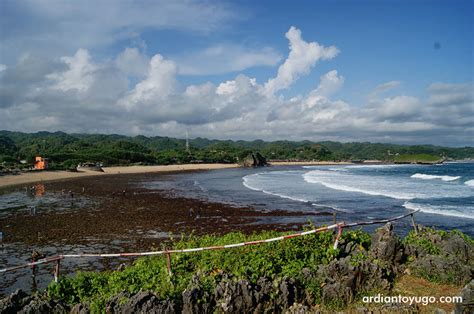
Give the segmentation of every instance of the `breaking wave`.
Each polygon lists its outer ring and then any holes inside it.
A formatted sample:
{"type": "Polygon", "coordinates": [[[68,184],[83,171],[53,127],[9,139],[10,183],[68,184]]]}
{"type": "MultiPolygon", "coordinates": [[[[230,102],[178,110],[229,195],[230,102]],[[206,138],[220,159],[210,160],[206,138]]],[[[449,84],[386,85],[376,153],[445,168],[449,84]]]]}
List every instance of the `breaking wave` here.
{"type": "Polygon", "coordinates": [[[420,210],[421,212],[440,215],[458,217],[463,218],[474,219],[474,207],[466,207],[461,210],[459,206],[445,205],[420,204],[410,202],[406,202],[402,205],[407,209],[412,210],[420,210]]]}
{"type": "Polygon", "coordinates": [[[431,175],[419,173],[418,173],[411,175],[411,178],[426,180],[440,179],[440,180],[449,182],[457,180],[461,178],[460,176],[456,176],[440,175],[431,175]]]}

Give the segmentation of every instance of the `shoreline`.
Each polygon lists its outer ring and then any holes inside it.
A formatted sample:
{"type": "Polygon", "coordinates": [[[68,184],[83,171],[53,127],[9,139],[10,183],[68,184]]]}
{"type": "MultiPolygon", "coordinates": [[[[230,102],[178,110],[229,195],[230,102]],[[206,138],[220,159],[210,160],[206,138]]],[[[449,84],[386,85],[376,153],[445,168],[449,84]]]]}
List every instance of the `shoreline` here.
{"type": "MultiPolygon", "coordinates": [[[[122,174],[139,174],[150,173],[192,171],[237,168],[242,167],[238,164],[182,164],[180,165],[165,165],[143,166],[123,166],[103,167],[104,172],[88,170],[81,170],[77,172],[71,172],[63,170],[49,171],[35,171],[13,175],[8,175],[0,176],[0,189],[26,184],[42,182],[52,182],[56,181],[96,176],[100,176],[122,174]]],[[[319,165],[323,166],[340,165],[351,165],[351,162],[338,162],[316,161],[274,161],[269,163],[270,166],[315,166],[319,165]]]]}
{"type": "Polygon", "coordinates": [[[146,166],[127,166],[105,167],[103,168],[104,172],[101,172],[89,170],[84,170],[76,172],[71,172],[63,170],[51,171],[42,171],[22,173],[17,175],[6,175],[0,177],[0,189],[26,184],[41,182],[51,182],[63,180],[96,176],[101,176],[121,174],[134,174],[164,172],[207,170],[235,168],[240,166],[237,164],[183,164],[181,165],[168,165],[146,166]]]}

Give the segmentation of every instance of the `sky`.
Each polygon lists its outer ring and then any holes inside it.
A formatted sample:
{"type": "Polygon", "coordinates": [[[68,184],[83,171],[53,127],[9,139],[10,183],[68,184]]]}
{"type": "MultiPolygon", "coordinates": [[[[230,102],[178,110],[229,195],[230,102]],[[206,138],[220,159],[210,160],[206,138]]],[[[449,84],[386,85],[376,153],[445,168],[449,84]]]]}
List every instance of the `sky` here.
{"type": "Polygon", "coordinates": [[[327,0],[301,1],[182,1],[121,0],[115,1],[1,0],[0,5],[0,129],[27,132],[46,131],[184,137],[187,130],[191,138],[200,136],[215,139],[313,140],[389,142],[404,144],[430,144],[452,146],[474,146],[474,26],[473,21],[474,1],[388,0],[333,1],[327,0]]]}

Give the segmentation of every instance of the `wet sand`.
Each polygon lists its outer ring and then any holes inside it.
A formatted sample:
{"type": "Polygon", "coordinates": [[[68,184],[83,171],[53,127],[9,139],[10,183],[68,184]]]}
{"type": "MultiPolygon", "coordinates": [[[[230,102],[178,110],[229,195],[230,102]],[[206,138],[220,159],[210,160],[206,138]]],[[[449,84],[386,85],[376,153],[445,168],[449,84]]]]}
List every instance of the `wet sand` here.
{"type": "MultiPolygon", "coordinates": [[[[119,174],[104,176],[81,177],[69,180],[46,182],[41,184],[41,190],[71,203],[71,209],[58,211],[54,209],[40,210],[33,215],[26,208],[0,218],[0,227],[4,235],[3,241],[4,247],[1,256],[2,267],[26,263],[33,250],[38,250],[50,255],[61,253],[107,253],[145,251],[160,248],[169,241],[169,236],[213,234],[222,234],[234,231],[249,233],[261,230],[300,230],[303,224],[285,223],[285,218],[308,216],[312,213],[277,211],[265,212],[246,207],[235,207],[225,204],[208,202],[182,197],[172,190],[150,190],[142,187],[140,183],[159,179],[160,175],[153,173],[119,174]],[[81,199],[89,199],[94,201],[83,206],[74,205],[81,199]],[[68,191],[74,193],[72,198],[68,191]]],[[[134,259],[109,260],[70,261],[62,267],[63,274],[73,273],[77,270],[97,270],[114,268],[121,262],[129,263],[134,259]]],[[[27,290],[31,279],[28,270],[16,274],[12,273],[0,280],[0,295],[9,293],[18,287],[27,290]]],[[[39,287],[44,288],[51,279],[51,275],[45,266],[40,278],[39,287]]],[[[14,187],[9,190],[24,191],[24,187],[14,187]]]]}
{"type": "Polygon", "coordinates": [[[113,174],[122,174],[145,173],[178,171],[205,170],[221,169],[238,167],[238,164],[185,164],[181,165],[146,166],[109,167],[103,167],[104,172],[90,171],[80,171],[76,172],[60,171],[33,171],[16,175],[8,175],[0,176],[0,188],[30,183],[55,181],[60,180],[94,176],[101,176],[113,174]]]}
{"type": "Polygon", "coordinates": [[[267,217],[308,215],[308,212],[300,213],[281,211],[264,212],[245,207],[234,207],[226,204],[205,202],[201,200],[186,198],[175,195],[172,190],[151,190],[136,186],[131,183],[156,179],[156,175],[150,174],[122,174],[109,176],[78,178],[73,180],[45,183],[45,192],[50,193],[57,193],[74,203],[74,198],[85,197],[93,199],[98,203],[89,207],[62,212],[50,211],[33,215],[26,211],[4,218],[0,219],[4,234],[4,242],[10,242],[37,243],[39,237],[41,242],[59,241],[69,244],[80,243],[85,237],[114,237],[121,234],[130,234],[134,238],[134,232],[146,232],[152,230],[175,234],[195,232],[196,234],[223,233],[234,231],[254,231],[264,229],[271,226],[264,224],[249,225],[267,217]],[[74,197],[70,197],[69,191],[73,191],[74,197]],[[194,214],[190,215],[191,207],[194,214]],[[196,218],[198,212],[200,217],[196,218]]]}

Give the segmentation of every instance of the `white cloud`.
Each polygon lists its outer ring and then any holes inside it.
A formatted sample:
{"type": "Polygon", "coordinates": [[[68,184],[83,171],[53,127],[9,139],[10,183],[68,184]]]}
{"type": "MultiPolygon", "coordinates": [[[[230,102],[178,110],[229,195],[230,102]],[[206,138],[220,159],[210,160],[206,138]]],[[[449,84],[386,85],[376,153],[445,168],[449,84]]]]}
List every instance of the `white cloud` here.
{"type": "Polygon", "coordinates": [[[378,118],[383,119],[400,119],[402,118],[407,119],[421,111],[422,107],[418,98],[410,96],[406,96],[402,95],[391,98],[385,98],[382,102],[377,109],[377,114],[378,118]]]}
{"type": "Polygon", "coordinates": [[[318,60],[328,60],[333,58],[340,52],[335,46],[325,47],[315,42],[307,42],[302,39],[300,30],[292,26],[285,35],[289,41],[290,53],[284,63],[279,67],[277,76],[267,81],[265,88],[269,94],[273,94],[278,91],[287,88],[302,75],[307,74],[316,63],[318,60]]]}
{"type": "Polygon", "coordinates": [[[164,59],[161,55],[157,54],[150,61],[147,75],[145,79],[137,84],[133,90],[123,99],[122,98],[119,102],[122,106],[128,109],[139,109],[154,102],[158,103],[163,99],[175,92],[177,82],[176,82],[175,77],[177,70],[176,65],[171,61],[164,59]]]}
{"type": "Polygon", "coordinates": [[[86,92],[94,83],[94,72],[98,68],[90,62],[90,56],[88,51],[84,49],[79,49],[73,57],[62,57],[61,61],[67,65],[69,69],[67,71],[58,73],[52,73],[46,76],[50,79],[55,82],[50,88],[66,91],[74,89],[80,92],[86,92]]]}
{"type": "Polygon", "coordinates": [[[107,46],[119,41],[128,40],[135,41],[143,30],[182,30],[199,34],[206,34],[223,28],[228,24],[243,17],[245,13],[230,4],[216,1],[191,1],[183,0],[169,1],[165,0],[147,1],[123,0],[113,2],[105,0],[66,1],[48,0],[38,1],[27,0],[23,1],[2,1],[2,12],[15,12],[15,14],[1,14],[2,28],[10,30],[2,33],[0,45],[2,46],[2,58],[11,61],[23,52],[32,52],[42,57],[57,56],[75,51],[79,47],[90,49],[107,46]]]}
{"type": "Polygon", "coordinates": [[[342,76],[338,76],[338,72],[335,70],[333,70],[329,72],[320,77],[320,83],[318,87],[315,92],[319,95],[326,96],[330,96],[336,92],[341,88],[344,83],[344,77],[342,76]]]}
{"type": "MultiPolygon", "coordinates": [[[[70,132],[89,132],[184,136],[184,130],[189,129],[192,136],[204,136],[214,138],[249,139],[262,138],[266,139],[380,141],[447,144],[454,145],[471,143],[474,121],[472,84],[451,84],[437,83],[428,87],[428,96],[424,98],[407,95],[397,95],[390,97],[375,97],[362,107],[337,99],[336,92],[343,87],[345,80],[335,69],[320,76],[320,84],[306,94],[288,99],[268,93],[267,85],[260,83],[255,79],[241,74],[232,79],[216,84],[211,83],[183,86],[177,81],[178,65],[173,61],[159,54],[147,59],[146,68],[134,73],[137,77],[130,79],[133,69],[129,68],[134,59],[145,61],[146,56],[133,49],[124,50],[117,58],[100,62],[93,59],[87,50],[81,48],[74,55],[61,58],[60,62],[44,61],[24,55],[15,66],[9,67],[2,72],[0,88],[0,125],[5,129],[26,131],[49,130],[62,130],[70,132]]],[[[397,83],[379,85],[395,87],[397,83]]]]}
{"type": "Polygon", "coordinates": [[[382,93],[386,91],[391,90],[401,85],[401,82],[399,81],[390,81],[379,85],[374,89],[373,93],[376,94],[382,93]]]}
{"type": "Polygon", "coordinates": [[[2,72],[6,70],[7,68],[8,67],[4,64],[0,64],[0,72],[2,72]]]}
{"type": "Polygon", "coordinates": [[[215,45],[204,50],[180,56],[174,59],[179,66],[179,73],[183,75],[201,75],[220,74],[239,71],[258,66],[275,66],[281,59],[281,55],[270,47],[265,47],[261,49],[255,49],[233,44],[222,44],[215,45]]]}
{"type": "Polygon", "coordinates": [[[127,75],[142,77],[142,76],[146,75],[148,68],[149,58],[142,54],[137,48],[133,48],[127,47],[123,52],[119,54],[115,61],[117,67],[123,72],[127,75]]]}

